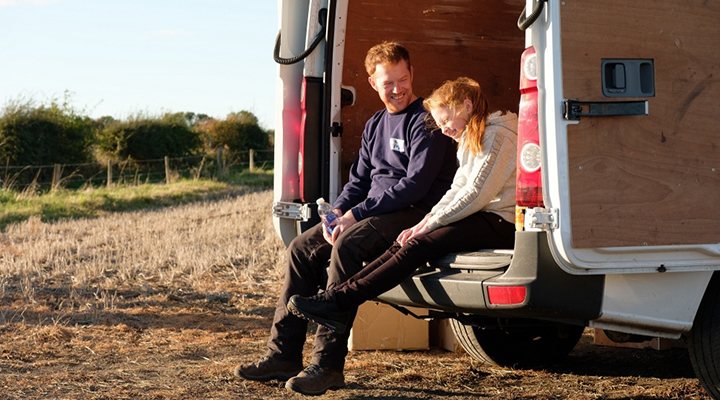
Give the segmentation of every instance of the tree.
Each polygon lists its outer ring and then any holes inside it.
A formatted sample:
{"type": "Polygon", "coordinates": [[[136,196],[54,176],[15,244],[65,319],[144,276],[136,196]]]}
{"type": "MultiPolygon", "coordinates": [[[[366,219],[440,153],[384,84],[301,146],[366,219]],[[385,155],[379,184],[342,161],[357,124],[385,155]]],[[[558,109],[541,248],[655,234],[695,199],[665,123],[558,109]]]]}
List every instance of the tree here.
{"type": "Polygon", "coordinates": [[[36,106],[33,101],[21,101],[10,102],[4,109],[0,121],[0,160],[9,164],[22,165],[38,165],[82,163],[89,161],[91,157],[90,146],[92,142],[95,125],[94,121],[88,117],[79,115],[66,104],[60,105],[55,99],[48,105],[36,106]]]}
{"type": "Polygon", "coordinates": [[[189,127],[194,128],[198,124],[208,119],[212,118],[206,114],[200,113],[200,114],[192,112],[177,112],[175,113],[167,113],[162,116],[162,119],[168,121],[180,122],[185,124],[189,127]]]}
{"type": "Polygon", "coordinates": [[[213,121],[209,121],[203,124],[201,129],[206,133],[209,147],[225,146],[230,152],[232,157],[239,157],[246,154],[249,149],[264,150],[270,147],[269,133],[259,126],[257,117],[253,113],[246,111],[241,111],[228,114],[225,120],[213,121]]]}
{"type": "Polygon", "coordinates": [[[259,127],[259,122],[257,117],[252,113],[248,111],[242,110],[243,111],[229,113],[226,117],[226,120],[238,121],[236,122],[252,125],[258,125],[259,127]]]}
{"type": "Polygon", "coordinates": [[[159,118],[152,118],[144,116],[133,117],[125,121],[117,121],[105,127],[98,135],[98,146],[102,151],[119,159],[132,158],[138,160],[158,159],[165,156],[178,157],[193,155],[200,149],[201,141],[197,133],[190,128],[183,112],[174,114],[167,114],[159,118]]]}

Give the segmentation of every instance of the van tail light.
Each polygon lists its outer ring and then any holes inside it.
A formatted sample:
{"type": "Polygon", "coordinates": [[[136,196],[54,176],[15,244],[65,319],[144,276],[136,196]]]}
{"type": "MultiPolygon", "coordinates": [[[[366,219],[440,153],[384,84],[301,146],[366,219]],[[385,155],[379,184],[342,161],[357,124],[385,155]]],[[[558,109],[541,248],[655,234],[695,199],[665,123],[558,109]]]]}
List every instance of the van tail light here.
{"type": "Polygon", "coordinates": [[[300,133],[298,155],[299,197],[302,202],[313,202],[320,196],[320,153],[321,145],[320,141],[322,129],[322,103],[323,83],[322,78],[307,76],[302,80],[300,108],[301,106],[300,133]]]}
{"type": "Polygon", "coordinates": [[[302,82],[301,91],[301,99],[300,106],[301,104],[300,134],[298,152],[298,169],[297,169],[299,177],[299,193],[301,201],[305,201],[304,194],[304,167],[305,139],[304,131],[305,132],[307,117],[307,104],[306,100],[307,96],[307,77],[304,77],[302,82]]]}
{"type": "Polygon", "coordinates": [[[541,149],[539,143],[538,122],[537,57],[534,47],[529,47],[523,53],[521,58],[520,79],[520,99],[518,121],[517,168],[516,187],[516,202],[519,207],[543,207],[541,172],[541,149]]]}
{"type": "Polygon", "coordinates": [[[493,305],[511,305],[522,304],[525,302],[527,294],[527,288],[524,286],[487,286],[488,302],[493,305]]]}

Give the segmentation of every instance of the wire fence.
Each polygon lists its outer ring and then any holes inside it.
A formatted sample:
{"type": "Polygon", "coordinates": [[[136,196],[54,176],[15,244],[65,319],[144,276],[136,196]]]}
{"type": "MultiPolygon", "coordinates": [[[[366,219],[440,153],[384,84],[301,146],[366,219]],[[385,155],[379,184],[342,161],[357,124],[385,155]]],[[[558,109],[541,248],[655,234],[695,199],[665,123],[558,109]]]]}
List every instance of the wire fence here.
{"type": "Polygon", "coordinates": [[[157,159],[141,160],[128,159],[123,161],[109,161],[104,165],[100,163],[87,163],[17,166],[13,165],[0,165],[0,189],[17,191],[36,190],[56,190],[60,188],[75,189],[86,187],[94,187],[118,185],[137,185],[149,183],[168,183],[180,179],[221,178],[233,171],[244,170],[273,169],[273,149],[251,150],[230,154],[219,147],[214,154],[183,157],[165,157],[157,159]]]}

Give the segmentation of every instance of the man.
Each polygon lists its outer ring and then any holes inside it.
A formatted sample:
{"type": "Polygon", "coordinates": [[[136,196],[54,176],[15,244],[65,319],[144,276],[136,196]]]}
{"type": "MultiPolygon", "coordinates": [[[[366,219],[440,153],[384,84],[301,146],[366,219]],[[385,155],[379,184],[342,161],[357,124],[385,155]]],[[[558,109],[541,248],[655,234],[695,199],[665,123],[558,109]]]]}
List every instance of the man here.
{"type": "Polygon", "coordinates": [[[310,365],[302,370],[302,352],[308,322],[288,312],[286,305],[292,295],[311,296],[322,288],[331,287],[343,282],[362,268],[364,262],[371,261],[388,249],[402,230],[419,222],[448,189],[456,167],[454,144],[447,136],[428,130],[427,115],[422,106],[422,100],[412,92],[413,70],[407,50],[399,43],[385,42],[371,48],[366,55],[365,64],[371,86],[378,94],[385,107],[368,120],[363,133],[358,160],[352,165],[349,181],[334,204],[334,211],[338,216],[336,226],[331,235],[319,224],[294,239],[288,248],[288,268],[271,329],[267,355],[257,362],[236,367],[235,374],[246,379],[265,381],[273,379],[288,379],[286,389],[309,395],[323,394],[326,390],[344,386],[343,372],[349,332],[334,332],[322,326],[317,328],[310,365]]]}

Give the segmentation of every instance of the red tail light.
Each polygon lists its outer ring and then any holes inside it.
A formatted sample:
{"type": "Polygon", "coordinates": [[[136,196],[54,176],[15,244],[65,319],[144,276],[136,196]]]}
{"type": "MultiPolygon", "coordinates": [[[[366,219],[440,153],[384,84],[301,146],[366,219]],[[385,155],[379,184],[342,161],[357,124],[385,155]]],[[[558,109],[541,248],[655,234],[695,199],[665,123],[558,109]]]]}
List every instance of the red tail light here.
{"type": "Polygon", "coordinates": [[[301,108],[300,137],[298,152],[298,164],[299,186],[299,193],[302,201],[306,201],[304,194],[305,192],[305,186],[304,165],[303,165],[305,149],[305,137],[304,133],[306,129],[307,117],[307,77],[304,77],[302,82],[301,91],[301,108]]]}
{"type": "Polygon", "coordinates": [[[527,291],[526,286],[487,286],[488,296],[488,303],[495,305],[506,305],[521,304],[525,302],[527,291]]]}
{"type": "Polygon", "coordinates": [[[299,198],[304,202],[314,202],[317,198],[322,196],[320,192],[321,145],[322,123],[322,111],[323,79],[319,77],[305,76],[302,83],[300,107],[301,112],[298,156],[299,198]]]}
{"type": "Polygon", "coordinates": [[[543,207],[541,172],[541,151],[539,143],[538,122],[537,57],[534,47],[529,47],[524,52],[521,59],[520,82],[520,91],[521,95],[519,107],[518,127],[517,169],[516,188],[516,202],[518,206],[529,207],[543,207]]]}

